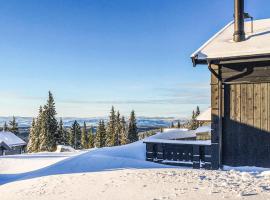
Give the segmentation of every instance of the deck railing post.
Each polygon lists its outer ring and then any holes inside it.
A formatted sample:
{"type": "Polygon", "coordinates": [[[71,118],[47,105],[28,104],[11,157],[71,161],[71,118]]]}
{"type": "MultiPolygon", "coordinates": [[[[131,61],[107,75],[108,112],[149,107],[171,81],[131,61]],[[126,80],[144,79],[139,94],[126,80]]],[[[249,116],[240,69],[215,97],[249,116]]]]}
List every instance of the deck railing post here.
{"type": "Polygon", "coordinates": [[[193,168],[195,169],[199,169],[200,167],[200,163],[201,165],[200,160],[201,160],[200,156],[200,152],[199,148],[200,149],[198,145],[193,145],[193,168]]]}

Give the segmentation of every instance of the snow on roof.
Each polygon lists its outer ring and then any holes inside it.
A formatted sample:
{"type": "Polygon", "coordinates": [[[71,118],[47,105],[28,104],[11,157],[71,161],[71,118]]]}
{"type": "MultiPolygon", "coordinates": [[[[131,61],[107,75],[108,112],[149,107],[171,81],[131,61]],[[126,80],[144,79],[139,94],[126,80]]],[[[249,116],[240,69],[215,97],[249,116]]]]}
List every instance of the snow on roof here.
{"type": "Polygon", "coordinates": [[[192,138],[196,137],[196,134],[194,130],[180,129],[176,129],[176,128],[174,129],[164,129],[164,131],[162,132],[156,132],[158,133],[154,135],[144,139],[143,141],[146,142],[164,143],[180,143],[182,142],[177,142],[178,140],[176,139],[185,139],[192,138]]]}
{"type": "Polygon", "coordinates": [[[242,42],[234,42],[233,40],[234,26],[233,21],[226,26],[209,40],[200,48],[190,56],[194,59],[201,60],[214,59],[212,60],[219,59],[238,57],[255,56],[261,55],[270,54],[270,19],[263,19],[261,20],[254,20],[254,30],[251,34],[251,22],[249,21],[245,22],[245,26],[246,40],[242,42]]]}
{"type": "Polygon", "coordinates": [[[211,107],[209,108],[203,112],[198,116],[197,116],[196,120],[201,121],[211,121],[211,107]]]}
{"type": "Polygon", "coordinates": [[[10,150],[10,148],[6,143],[2,141],[1,143],[0,141],[0,149],[9,150],[10,150]]]}
{"type": "Polygon", "coordinates": [[[144,142],[149,143],[157,143],[174,144],[182,144],[199,145],[211,145],[211,140],[171,140],[163,139],[159,139],[151,138],[153,139],[144,140],[144,142]]]}
{"type": "Polygon", "coordinates": [[[206,126],[201,126],[196,129],[195,131],[196,135],[198,133],[202,133],[209,132],[210,134],[211,130],[211,125],[204,125],[206,126]]]}
{"type": "Polygon", "coordinates": [[[21,139],[11,132],[0,132],[0,143],[3,142],[9,146],[11,147],[16,146],[21,146],[26,145],[26,142],[21,139]]]}

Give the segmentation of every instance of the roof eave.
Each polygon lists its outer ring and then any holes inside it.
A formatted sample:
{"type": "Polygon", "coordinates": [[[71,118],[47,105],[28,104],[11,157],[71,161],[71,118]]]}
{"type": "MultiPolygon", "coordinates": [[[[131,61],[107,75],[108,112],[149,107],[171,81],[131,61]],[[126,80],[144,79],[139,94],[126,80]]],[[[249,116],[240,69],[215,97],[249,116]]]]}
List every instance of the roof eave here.
{"type": "Polygon", "coordinates": [[[193,63],[193,67],[197,67],[195,66],[199,64],[205,65],[208,64],[208,63],[206,59],[202,59],[198,58],[198,55],[191,57],[192,63],[193,63]]]}
{"type": "Polygon", "coordinates": [[[225,64],[238,63],[257,62],[270,61],[270,53],[265,53],[267,54],[250,55],[240,56],[236,56],[221,58],[207,58],[201,59],[203,58],[198,58],[198,56],[191,57],[192,61],[194,67],[199,64],[205,65],[214,64],[225,64]]]}

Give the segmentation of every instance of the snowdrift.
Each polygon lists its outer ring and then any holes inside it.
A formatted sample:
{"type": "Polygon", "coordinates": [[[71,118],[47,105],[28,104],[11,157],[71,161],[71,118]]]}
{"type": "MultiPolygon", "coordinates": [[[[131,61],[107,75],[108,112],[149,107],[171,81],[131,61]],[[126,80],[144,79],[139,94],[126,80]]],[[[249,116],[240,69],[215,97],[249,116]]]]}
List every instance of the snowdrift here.
{"type": "Polygon", "coordinates": [[[0,184],[2,184],[18,180],[22,180],[45,176],[61,174],[81,173],[86,172],[95,172],[115,170],[126,169],[136,169],[159,168],[171,168],[168,166],[159,164],[145,161],[145,144],[141,141],[139,141],[134,143],[126,145],[114,147],[107,147],[98,149],[90,150],[84,153],[74,156],[65,159],[49,166],[37,170],[24,173],[16,174],[5,175],[0,175],[0,184]]]}

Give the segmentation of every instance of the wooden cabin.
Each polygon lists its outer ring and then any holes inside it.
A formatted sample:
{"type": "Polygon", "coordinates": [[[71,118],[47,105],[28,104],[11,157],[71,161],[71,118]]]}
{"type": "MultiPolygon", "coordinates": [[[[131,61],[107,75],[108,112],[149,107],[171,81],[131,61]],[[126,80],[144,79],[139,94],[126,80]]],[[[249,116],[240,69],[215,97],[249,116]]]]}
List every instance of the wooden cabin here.
{"type": "Polygon", "coordinates": [[[24,141],[13,133],[11,132],[6,131],[2,131],[1,133],[0,131],[0,156],[3,155],[9,155],[20,154],[24,152],[25,150],[26,145],[27,145],[25,141],[24,141]]]}
{"type": "Polygon", "coordinates": [[[196,140],[211,140],[211,108],[208,108],[203,112],[198,115],[196,119],[199,123],[200,127],[199,126],[197,130],[195,130],[196,136],[196,140]]]}
{"type": "Polygon", "coordinates": [[[208,41],[191,56],[194,66],[201,64],[208,66],[211,76],[211,105],[212,109],[211,114],[212,121],[211,128],[212,151],[211,155],[212,159],[212,169],[217,169],[225,165],[234,166],[247,166],[270,167],[270,19],[266,19],[253,21],[245,21],[245,17],[249,16],[244,12],[244,0],[235,0],[235,22],[229,24],[208,41]]]}

